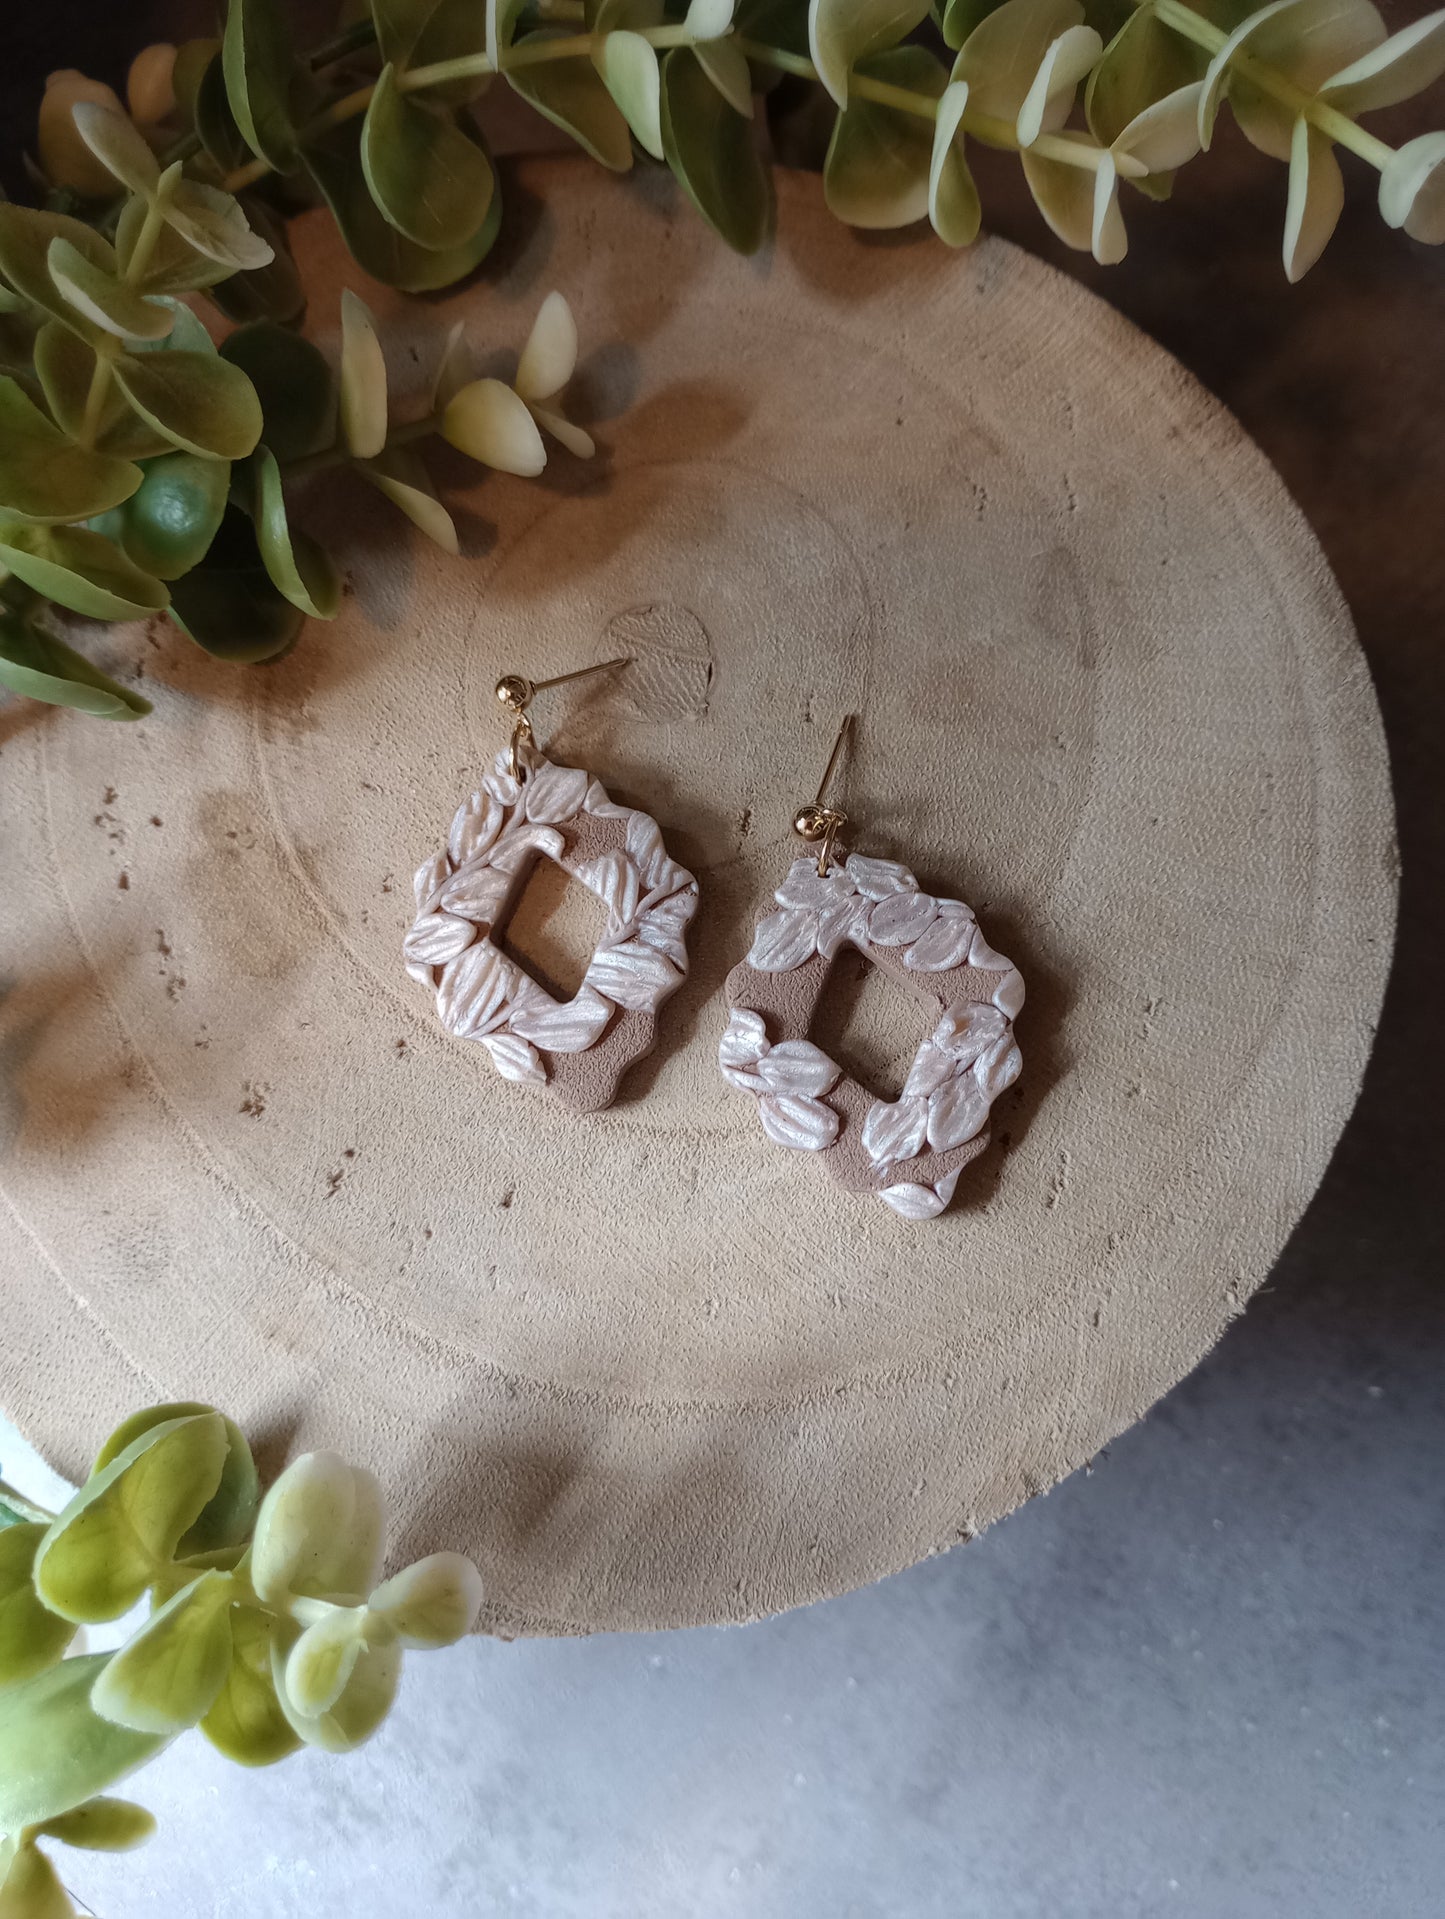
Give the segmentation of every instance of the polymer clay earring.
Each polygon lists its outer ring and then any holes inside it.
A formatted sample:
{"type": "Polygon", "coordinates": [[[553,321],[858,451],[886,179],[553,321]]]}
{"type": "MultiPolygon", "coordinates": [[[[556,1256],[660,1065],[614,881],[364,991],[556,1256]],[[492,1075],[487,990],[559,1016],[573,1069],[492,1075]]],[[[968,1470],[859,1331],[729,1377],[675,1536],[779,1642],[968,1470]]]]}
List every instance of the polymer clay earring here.
{"type": "Polygon", "coordinates": [[[642,811],[614,803],[588,771],[552,762],[538,751],[527,709],[536,693],[629,662],[618,659],[535,683],[513,674],[497,682],[496,698],[515,720],[511,740],[473,793],[457,808],[445,845],[418,869],[414,882],[416,917],[402,946],[408,974],[432,991],[442,1025],[455,1037],[482,1045],[502,1078],[546,1085],[577,1110],[592,1111],[612,1104],[622,1073],[655,1045],[657,1009],[687,976],[686,931],[698,904],[697,880],[667,854],[657,822],[642,811]],[[498,938],[536,861],[547,857],[599,898],[607,913],[605,929],[574,998],[559,1002],[503,951],[498,938]]]}
{"type": "Polygon", "coordinates": [[[985,1150],[991,1104],[1019,1075],[1022,1063],[1012,1024],[1024,1001],[1024,982],[1012,963],[988,944],[967,904],[923,892],[914,874],[900,863],[836,851],[848,816],[824,802],[854,716],[843,722],[815,801],[795,815],[794,831],[818,852],[795,861],[774,896],[775,908],[759,919],[750,953],[725,982],[731,1017],[719,1049],[719,1068],[730,1084],[755,1096],[762,1127],[776,1143],[814,1156],[847,1188],[874,1193],[905,1220],[931,1219],[948,1207],[963,1167],[985,1150]],[[861,1086],[808,1037],[835,958],[844,947],[854,948],[876,968],[923,1003],[930,1023],[898,1098],[885,1101],[861,1086]]]}

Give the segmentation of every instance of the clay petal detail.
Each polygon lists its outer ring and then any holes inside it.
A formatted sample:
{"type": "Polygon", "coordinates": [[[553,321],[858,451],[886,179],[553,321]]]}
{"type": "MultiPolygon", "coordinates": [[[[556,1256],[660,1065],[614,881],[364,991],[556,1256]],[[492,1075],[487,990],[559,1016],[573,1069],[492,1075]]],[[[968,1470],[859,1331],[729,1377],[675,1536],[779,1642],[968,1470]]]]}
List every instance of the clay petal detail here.
{"type": "Polygon", "coordinates": [[[1005,1033],[1006,1023],[1002,1015],[990,1004],[964,1001],[950,1006],[931,1037],[931,1043],[949,1056],[959,1069],[969,1066],[1005,1033]]]}
{"type": "Polygon", "coordinates": [[[1025,983],[1017,968],[1012,968],[1003,976],[992,996],[992,1003],[1010,1019],[1015,1018],[1025,1002],[1025,983]]]}
{"type": "Polygon", "coordinates": [[[893,895],[875,905],[869,924],[869,936],[874,943],[887,946],[912,944],[933,924],[938,912],[937,902],[930,896],[920,892],[910,893],[902,892],[893,895]]]}
{"type": "Polygon", "coordinates": [[[457,810],[450,827],[448,838],[448,850],[453,866],[460,867],[486,850],[496,838],[501,828],[505,809],[491,793],[482,790],[473,793],[457,810]]]}
{"type": "Polygon", "coordinates": [[[939,1216],[949,1201],[934,1187],[918,1183],[903,1182],[882,1189],[879,1196],[903,1219],[911,1221],[927,1220],[939,1216]]]}
{"type": "Polygon", "coordinates": [[[973,919],[962,914],[946,915],[941,913],[932,925],[904,954],[904,965],[912,970],[933,972],[949,970],[964,963],[968,956],[971,942],[976,929],[973,919]]]}
{"type": "Polygon", "coordinates": [[[927,1136],[929,1145],[935,1152],[943,1152],[975,1137],[987,1123],[990,1101],[972,1077],[953,1080],[936,1091],[928,1101],[927,1136]]]}
{"type": "Polygon", "coordinates": [[[732,1009],[728,1026],[719,1044],[719,1063],[724,1067],[740,1067],[754,1065],[768,1049],[765,1024],[760,1015],[745,1009],[732,1009]]]}
{"type": "Polygon", "coordinates": [[[518,972],[490,942],[480,942],[444,967],[437,991],[437,1009],[443,1025],[458,1038],[476,1038],[492,1023],[499,1023],[504,1005],[512,998],[512,983],[518,972]]]}
{"type": "Polygon", "coordinates": [[[820,1100],[808,1097],[765,1093],[759,1101],[759,1113],[765,1131],[776,1143],[799,1150],[820,1151],[833,1143],[839,1128],[839,1117],[833,1109],[820,1100]]]}
{"type": "Polygon", "coordinates": [[[818,915],[803,909],[785,908],[763,918],[757,925],[748,963],[760,971],[772,973],[790,971],[810,959],[817,949],[818,915]]]}
{"type": "Polygon", "coordinates": [[[919,1049],[902,1090],[903,1097],[927,1097],[956,1072],[956,1062],[933,1041],[925,1041],[919,1049]]]}
{"type": "Polygon", "coordinates": [[[414,898],[418,914],[433,910],[436,894],[451,872],[450,863],[445,851],[441,851],[417,868],[413,881],[414,898]]]}
{"type": "Polygon", "coordinates": [[[589,784],[589,776],[585,770],[568,767],[544,760],[531,773],[523,790],[523,809],[529,822],[552,824],[570,819],[581,809],[589,784]]]}
{"type": "Polygon", "coordinates": [[[787,877],[774,896],[779,905],[798,908],[815,909],[835,906],[856,894],[856,886],[844,875],[833,873],[819,876],[816,859],[805,858],[793,862],[787,877]]]}
{"type": "Polygon", "coordinates": [[[486,927],[492,926],[505,903],[514,877],[503,869],[480,862],[467,865],[453,875],[440,890],[439,903],[443,909],[486,927]]]}
{"type": "Polygon", "coordinates": [[[558,859],[563,850],[563,837],[555,828],[547,825],[510,826],[491,850],[490,865],[509,875],[517,875],[531,860],[541,856],[558,859]]]}
{"type": "Polygon", "coordinates": [[[598,1039],[614,1013],[614,1005],[584,983],[571,1001],[560,1004],[553,1002],[540,1006],[526,1006],[513,1011],[509,1022],[510,1030],[548,1051],[571,1054],[583,1052],[598,1039]]]}
{"type": "Polygon", "coordinates": [[[870,899],[878,901],[903,892],[918,892],[918,880],[907,868],[898,863],[851,854],[846,863],[846,871],[860,892],[870,899]]]}
{"type": "Polygon", "coordinates": [[[679,972],[665,956],[638,939],[599,949],[588,968],[583,983],[615,1004],[634,1010],[651,1011],[679,984],[679,972]]]}
{"type": "Polygon", "coordinates": [[[863,945],[869,937],[869,917],[872,910],[871,902],[856,894],[818,914],[817,950],[824,959],[832,960],[845,944],[863,945]]]}
{"type": "Polygon", "coordinates": [[[499,1076],[512,1081],[545,1082],[546,1076],[539,1054],[527,1040],[509,1032],[486,1035],[480,1042],[488,1049],[499,1076]]]}
{"type": "Polygon", "coordinates": [[[441,965],[464,951],[476,939],[476,928],[468,921],[444,912],[434,912],[418,917],[403,942],[403,953],[406,960],[424,964],[441,965]]]}
{"type": "Polygon", "coordinates": [[[968,956],[969,964],[981,970],[1003,970],[1011,968],[1012,964],[1005,956],[995,951],[988,943],[980,930],[975,930],[968,956]]]}
{"type": "Polygon", "coordinates": [[[863,1148],[876,1168],[917,1156],[923,1145],[928,1123],[929,1101],[916,1097],[901,1098],[894,1102],[875,1101],[865,1118],[862,1131],[863,1148]]]}
{"type": "Polygon", "coordinates": [[[838,1081],[841,1069],[824,1053],[809,1041],[787,1041],[773,1047],[758,1063],[758,1074],[768,1088],[777,1093],[815,1097],[827,1093],[838,1081]]]}
{"type": "Polygon", "coordinates": [[[1009,1032],[975,1062],[973,1069],[974,1079],[986,1099],[991,1102],[1018,1079],[1022,1069],[1021,1051],[1009,1032]]]}
{"type": "Polygon", "coordinates": [[[612,930],[618,931],[629,926],[637,911],[641,892],[638,871],[632,860],[624,852],[612,851],[578,865],[573,876],[596,895],[608,909],[612,930]]]}

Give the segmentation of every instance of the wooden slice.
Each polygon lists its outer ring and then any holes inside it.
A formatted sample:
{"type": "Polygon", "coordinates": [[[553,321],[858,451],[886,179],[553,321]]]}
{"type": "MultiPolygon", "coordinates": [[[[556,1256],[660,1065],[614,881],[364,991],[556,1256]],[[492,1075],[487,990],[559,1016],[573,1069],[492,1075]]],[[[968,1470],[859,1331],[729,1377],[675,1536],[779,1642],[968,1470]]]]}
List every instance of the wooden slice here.
{"type": "Polygon", "coordinates": [[[58,1466],[77,1473],[114,1419],[142,1401],[200,1396],[232,1411],[269,1451],[332,1445],[378,1471],[399,1513],[398,1550],[465,1549],[483,1566],[493,1627],[549,1633],[743,1619],[858,1586],[975,1532],[1092,1456],[1197,1362],[1264,1276],[1315,1187],[1356,1094],[1389,961],[1394,901],[1392,821],[1379,716],[1344,605],[1302,517],[1237,424],[1164,354],[1093,297],[1006,244],[869,243],[830,221],[813,180],[782,179],[778,247],[761,262],[729,256],[662,177],[620,182],[577,160],[526,163],[509,184],[523,239],[497,278],[445,299],[407,303],[363,282],[317,215],[300,226],[317,336],[334,339],[339,286],[357,284],[381,317],[396,391],[421,393],[455,317],[485,355],[520,343],[549,287],[573,299],[584,346],[576,403],[605,448],[593,467],[558,451],[541,485],[446,465],[467,557],[448,561],[361,484],[329,477],[297,516],[338,547],[350,586],[342,615],[270,668],[219,666],[161,624],[116,639],[157,708],[134,728],[6,706],[3,737],[3,1401],[58,1466]],[[724,983],[797,849],[789,829],[848,710],[863,718],[838,794],[869,853],[906,862],[928,892],[967,900],[1029,983],[1017,1031],[1028,1070],[993,1106],[993,1140],[942,1217],[917,1228],[777,1149],[717,1070],[724,983]],[[671,855],[700,878],[688,981],[659,1011],[657,1045],[608,1113],[582,1118],[445,1034],[402,961],[413,874],[507,736],[491,690],[500,671],[554,674],[627,652],[630,670],[537,699],[540,745],[658,820],[671,855]]]}

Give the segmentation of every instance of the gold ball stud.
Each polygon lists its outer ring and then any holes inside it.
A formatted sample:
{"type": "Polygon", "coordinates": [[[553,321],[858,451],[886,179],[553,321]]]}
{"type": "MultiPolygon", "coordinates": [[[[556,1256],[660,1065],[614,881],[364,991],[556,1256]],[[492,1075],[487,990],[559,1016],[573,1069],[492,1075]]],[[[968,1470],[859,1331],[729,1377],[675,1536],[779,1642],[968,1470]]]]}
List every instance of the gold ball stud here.
{"type": "Polygon", "coordinates": [[[829,816],[826,810],[815,803],[801,809],[795,817],[793,824],[795,833],[806,842],[814,843],[822,840],[829,829],[829,816]]]}
{"type": "Polygon", "coordinates": [[[499,703],[516,713],[522,713],[531,698],[532,688],[526,679],[517,675],[506,675],[498,681],[495,688],[495,696],[499,703]]]}

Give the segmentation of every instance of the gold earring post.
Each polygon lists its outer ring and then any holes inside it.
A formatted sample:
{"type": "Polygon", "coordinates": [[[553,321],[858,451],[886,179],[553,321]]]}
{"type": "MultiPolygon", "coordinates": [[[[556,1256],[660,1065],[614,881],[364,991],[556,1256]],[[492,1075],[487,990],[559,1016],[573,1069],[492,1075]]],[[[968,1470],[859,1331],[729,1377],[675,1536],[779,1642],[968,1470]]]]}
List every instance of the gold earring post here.
{"type": "Polygon", "coordinates": [[[798,811],[793,823],[795,832],[808,844],[819,843],[818,872],[820,877],[825,876],[832,859],[836,839],[848,822],[845,812],[824,804],[826,795],[844,749],[856,724],[857,716],[849,713],[842,721],[814,802],[798,811]]]}
{"type": "Polygon", "coordinates": [[[496,683],[495,698],[516,717],[510,752],[510,773],[515,780],[521,778],[520,748],[523,743],[534,744],[536,740],[526,711],[536,693],[632,663],[632,656],[621,656],[612,660],[535,682],[517,674],[505,675],[496,683]]]}

